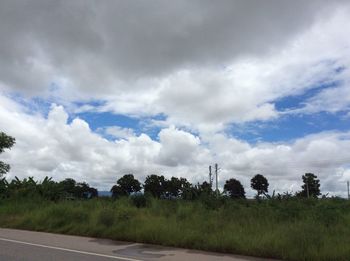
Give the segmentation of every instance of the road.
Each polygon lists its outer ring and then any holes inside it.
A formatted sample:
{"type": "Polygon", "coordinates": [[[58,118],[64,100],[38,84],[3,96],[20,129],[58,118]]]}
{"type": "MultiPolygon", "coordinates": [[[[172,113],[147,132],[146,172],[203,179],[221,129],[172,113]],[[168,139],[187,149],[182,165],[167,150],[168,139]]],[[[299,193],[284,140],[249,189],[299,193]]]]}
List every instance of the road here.
{"type": "Polygon", "coordinates": [[[115,260],[126,261],[155,260],[159,261],[190,260],[198,260],[205,261],[209,260],[232,261],[266,261],[270,259],[263,259],[233,255],[228,255],[216,253],[175,248],[152,245],[123,242],[94,238],[73,236],[9,229],[0,229],[0,260],[13,261],[25,260],[28,261],[43,261],[47,260],[54,261],[58,260],[73,261],[77,261],[81,260],[88,261],[100,261],[115,260]]]}

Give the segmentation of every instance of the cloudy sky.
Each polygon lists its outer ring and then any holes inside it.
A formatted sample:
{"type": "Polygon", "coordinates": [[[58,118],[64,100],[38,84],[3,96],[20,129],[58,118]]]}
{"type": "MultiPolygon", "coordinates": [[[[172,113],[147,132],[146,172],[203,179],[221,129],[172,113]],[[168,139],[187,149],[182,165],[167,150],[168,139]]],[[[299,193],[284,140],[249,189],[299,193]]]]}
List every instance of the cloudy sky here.
{"type": "Polygon", "coordinates": [[[141,181],[149,174],[184,177],[195,183],[207,180],[209,164],[219,163],[220,169],[220,185],[228,178],[238,178],[244,185],[249,196],[254,194],[249,188],[251,176],[260,173],[270,179],[270,192],[299,191],[301,184],[301,176],[306,172],[312,172],[320,177],[322,193],[346,196],[346,182],[350,178],[350,1],[319,1],[243,0],[113,1],[5,0],[0,2],[0,130],[16,138],[17,142],[14,148],[0,156],[2,160],[11,164],[12,168],[6,178],[33,176],[39,180],[48,175],[58,180],[70,177],[102,189],[109,189],[122,174],[134,173],[141,181]]]}

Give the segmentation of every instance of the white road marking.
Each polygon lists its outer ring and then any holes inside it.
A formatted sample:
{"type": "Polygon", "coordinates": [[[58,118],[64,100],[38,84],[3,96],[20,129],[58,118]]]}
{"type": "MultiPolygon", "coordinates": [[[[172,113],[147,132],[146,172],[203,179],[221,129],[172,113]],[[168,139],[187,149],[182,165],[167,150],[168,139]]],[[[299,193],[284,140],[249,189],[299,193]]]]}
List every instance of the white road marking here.
{"type": "Polygon", "coordinates": [[[52,249],[70,252],[88,255],[90,255],[108,258],[115,259],[117,259],[129,261],[142,261],[142,260],[124,257],[118,256],[114,256],[89,252],[76,250],[64,248],[52,246],[39,244],[32,243],[21,241],[4,238],[0,238],[1,241],[3,241],[21,244],[39,247],[52,249]]]}

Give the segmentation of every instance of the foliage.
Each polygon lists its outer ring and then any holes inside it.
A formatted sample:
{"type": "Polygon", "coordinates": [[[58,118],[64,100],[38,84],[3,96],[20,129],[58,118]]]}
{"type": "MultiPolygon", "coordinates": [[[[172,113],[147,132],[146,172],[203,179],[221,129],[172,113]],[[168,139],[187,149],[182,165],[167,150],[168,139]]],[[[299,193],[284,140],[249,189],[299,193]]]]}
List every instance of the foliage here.
{"type": "Polygon", "coordinates": [[[199,196],[205,194],[205,195],[209,195],[213,194],[213,191],[211,186],[208,182],[204,181],[202,184],[198,184],[197,187],[198,192],[199,196]]]}
{"type": "Polygon", "coordinates": [[[133,174],[127,174],[117,180],[117,185],[115,185],[111,188],[112,196],[114,198],[122,196],[128,196],[132,193],[135,193],[140,191],[141,189],[141,183],[136,179],[135,179],[133,174]]]}
{"type": "Polygon", "coordinates": [[[184,178],[180,178],[180,179],[176,177],[172,177],[170,180],[166,180],[165,183],[165,192],[166,196],[172,198],[176,198],[183,195],[184,191],[185,190],[191,186],[191,184],[184,178]]]}
{"type": "Polygon", "coordinates": [[[143,194],[135,194],[131,196],[131,200],[134,206],[136,206],[138,208],[146,207],[147,203],[147,199],[145,195],[143,194]]]}
{"type": "Polygon", "coordinates": [[[245,198],[245,192],[243,187],[241,183],[237,180],[232,178],[232,179],[227,180],[224,186],[224,192],[228,194],[231,198],[237,198],[235,199],[241,198],[245,198]]]}
{"type": "Polygon", "coordinates": [[[192,186],[192,184],[189,184],[189,186],[184,187],[183,190],[181,197],[182,199],[187,200],[196,200],[198,198],[199,194],[198,188],[196,186],[192,186]]]}
{"type": "Polygon", "coordinates": [[[318,177],[312,173],[306,173],[306,174],[302,176],[303,183],[302,188],[302,192],[301,190],[298,194],[297,192],[297,196],[304,197],[312,197],[317,198],[320,194],[321,196],[320,187],[320,180],[316,178],[318,177]]]}
{"type": "Polygon", "coordinates": [[[111,227],[114,223],[115,219],[115,214],[113,210],[109,209],[103,209],[99,212],[98,217],[98,223],[102,225],[107,227],[111,227]]]}
{"type": "Polygon", "coordinates": [[[160,176],[153,174],[148,176],[147,176],[144,183],[144,192],[147,193],[151,194],[153,197],[158,198],[165,196],[166,190],[166,180],[164,176],[160,176]]]}
{"type": "MultiPolygon", "coordinates": [[[[12,137],[7,135],[3,132],[0,132],[0,154],[4,152],[5,149],[10,149],[15,143],[15,138],[12,137]]],[[[0,162],[0,178],[10,170],[10,165],[7,164],[1,161],[0,162]]]]}
{"type": "Polygon", "coordinates": [[[154,199],[143,208],[137,208],[126,198],[119,198],[115,201],[102,198],[89,200],[63,201],[55,202],[26,197],[20,200],[12,199],[0,199],[0,226],[97,237],[108,238],[116,240],[150,243],[228,253],[249,255],[286,260],[318,260],[322,261],[335,260],[348,260],[350,251],[350,202],[342,199],[308,199],[298,198],[262,200],[259,204],[253,200],[236,200],[211,197],[212,202],[199,200],[193,201],[154,199]]]}
{"type": "Polygon", "coordinates": [[[85,183],[78,183],[72,179],[66,179],[60,182],[56,182],[51,179],[53,178],[45,177],[42,182],[35,181],[33,177],[23,178],[25,179],[21,180],[16,176],[12,181],[9,182],[5,179],[0,179],[0,198],[18,198],[35,197],[44,199],[48,200],[57,201],[60,199],[87,199],[97,197],[98,193],[96,188],[91,187],[85,183]]]}
{"type": "Polygon", "coordinates": [[[257,191],[257,195],[260,196],[261,194],[265,194],[268,192],[268,188],[269,184],[267,180],[263,175],[259,174],[256,174],[251,180],[251,185],[252,189],[256,190],[257,191]]]}

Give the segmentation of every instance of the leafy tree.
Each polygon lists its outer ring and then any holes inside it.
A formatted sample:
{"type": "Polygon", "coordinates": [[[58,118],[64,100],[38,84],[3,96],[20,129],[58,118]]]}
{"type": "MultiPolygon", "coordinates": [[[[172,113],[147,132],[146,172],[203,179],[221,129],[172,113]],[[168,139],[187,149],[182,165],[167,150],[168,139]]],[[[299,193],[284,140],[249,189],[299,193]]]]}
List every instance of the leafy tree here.
{"type": "Polygon", "coordinates": [[[9,197],[8,183],[6,179],[5,178],[1,178],[0,181],[0,199],[3,198],[5,198],[9,197]]]}
{"type": "Polygon", "coordinates": [[[263,175],[259,174],[256,174],[251,180],[251,187],[258,192],[258,197],[262,194],[266,195],[267,191],[268,193],[268,188],[269,184],[267,180],[263,175]]]}
{"type": "Polygon", "coordinates": [[[91,187],[85,182],[80,183],[76,183],[75,179],[66,179],[58,183],[52,180],[53,179],[46,176],[42,182],[35,181],[33,177],[23,178],[25,179],[21,180],[16,176],[11,182],[7,182],[5,178],[0,179],[0,198],[7,198],[12,197],[16,198],[29,197],[39,197],[48,200],[56,201],[62,198],[66,199],[71,198],[87,199],[97,197],[98,193],[96,188],[91,187]]]}
{"type": "Polygon", "coordinates": [[[60,191],[59,184],[50,178],[46,176],[42,182],[38,186],[39,195],[44,198],[48,200],[50,200],[57,201],[60,197],[60,191]]]}
{"type": "Polygon", "coordinates": [[[181,188],[181,181],[177,177],[172,177],[170,180],[166,180],[165,183],[166,189],[165,187],[166,192],[165,193],[167,197],[175,197],[175,198],[179,196],[181,188]]]}
{"type": "Polygon", "coordinates": [[[112,197],[115,198],[119,197],[126,196],[128,195],[125,190],[118,185],[114,185],[111,189],[110,192],[112,193],[112,197]]]}
{"type": "Polygon", "coordinates": [[[94,198],[98,197],[98,190],[96,189],[97,188],[89,187],[88,191],[90,196],[88,197],[90,198],[94,198]]]}
{"type": "Polygon", "coordinates": [[[85,182],[77,183],[74,179],[68,178],[58,183],[59,191],[61,197],[66,198],[71,198],[86,199],[91,198],[97,196],[97,189],[91,187],[86,183],[85,182]]]}
{"type": "Polygon", "coordinates": [[[161,198],[160,197],[165,195],[166,189],[166,181],[163,175],[161,176],[155,175],[153,174],[146,177],[144,185],[144,191],[145,193],[149,193],[153,196],[157,198],[161,198]]]}
{"type": "Polygon", "coordinates": [[[139,192],[141,189],[141,184],[138,180],[134,178],[133,174],[127,174],[125,175],[117,181],[117,184],[122,188],[129,194],[139,192]]]}
{"type": "MultiPolygon", "coordinates": [[[[2,132],[0,132],[0,154],[4,152],[5,149],[10,149],[15,143],[15,138],[9,136],[2,132]]],[[[0,177],[5,174],[10,170],[10,166],[7,164],[1,161],[0,162],[0,177]]]]}
{"type": "Polygon", "coordinates": [[[193,185],[189,182],[188,181],[186,178],[181,178],[179,179],[180,181],[180,189],[179,196],[184,197],[184,195],[188,189],[190,189],[192,186],[193,185]]]}
{"type": "Polygon", "coordinates": [[[202,194],[211,195],[213,192],[212,187],[209,182],[204,181],[202,184],[198,184],[197,187],[199,195],[204,195],[202,194]]]}
{"type": "Polygon", "coordinates": [[[117,181],[117,185],[115,185],[111,188],[112,196],[113,197],[124,196],[128,196],[132,193],[135,193],[140,191],[141,189],[141,183],[136,179],[135,179],[133,174],[126,174],[117,181]]]}
{"type": "Polygon", "coordinates": [[[321,195],[320,188],[320,180],[316,178],[318,177],[312,173],[306,173],[306,174],[302,176],[303,183],[305,183],[302,186],[302,191],[301,191],[296,195],[303,197],[312,197],[317,198],[317,196],[321,195]]]}
{"type": "Polygon", "coordinates": [[[32,197],[38,194],[37,186],[37,182],[32,178],[34,177],[25,178],[21,181],[18,177],[16,177],[9,183],[8,184],[8,191],[10,196],[15,197],[32,197]]]}
{"type": "Polygon", "coordinates": [[[198,187],[196,186],[191,186],[193,185],[189,183],[188,185],[184,186],[181,197],[185,200],[196,200],[198,198],[199,194],[198,187]]]}
{"type": "Polygon", "coordinates": [[[76,183],[76,184],[74,188],[74,192],[73,194],[75,198],[82,199],[88,199],[93,198],[98,196],[98,192],[96,188],[91,187],[85,182],[76,183]]]}
{"type": "Polygon", "coordinates": [[[169,180],[167,180],[165,181],[166,191],[166,196],[174,198],[177,198],[183,195],[184,191],[190,187],[191,185],[185,178],[181,178],[173,177],[169,180]]]}
{"type": "Polygon", "coordinates": [[[232,198],[238,199],[239,198],[245,198],[245,192],[243,187],[241,183],[237,180],[232,178],[232,179],[227,180],[224,186],[224,192],[228,194],[232,198]]]}
{"type": "Polygon", "coordinates": [[[68,178],[60,182],[59,183],[59,187],[61,192],[65,198],[70,197],[74,197],[76,193],[76,181],[74,179],[68,178]]]}

